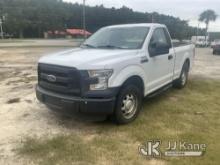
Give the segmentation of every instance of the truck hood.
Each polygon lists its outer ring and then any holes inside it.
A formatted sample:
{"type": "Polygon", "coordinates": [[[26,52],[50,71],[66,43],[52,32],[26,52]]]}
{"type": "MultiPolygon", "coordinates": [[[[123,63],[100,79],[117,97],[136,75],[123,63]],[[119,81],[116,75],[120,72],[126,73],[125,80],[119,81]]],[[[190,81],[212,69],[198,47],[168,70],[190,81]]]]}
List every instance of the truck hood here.
{"type": "Polygon", "coordinates": [[[75,48],[77,49],[73,49],[62,52],[57,53],[45,56],[40,58],[39,63],[51,64],[56,65],[63,66],[74,67],[81,70],[94,69],[107,69],[111,68],[111,63],[117,62],[124,59],[128,58],[128,56],[133,56],[139,51],[135,50],[129,50],[109,49],[94,49],[90,48],[86,49],[82,48],[75,48]]]}

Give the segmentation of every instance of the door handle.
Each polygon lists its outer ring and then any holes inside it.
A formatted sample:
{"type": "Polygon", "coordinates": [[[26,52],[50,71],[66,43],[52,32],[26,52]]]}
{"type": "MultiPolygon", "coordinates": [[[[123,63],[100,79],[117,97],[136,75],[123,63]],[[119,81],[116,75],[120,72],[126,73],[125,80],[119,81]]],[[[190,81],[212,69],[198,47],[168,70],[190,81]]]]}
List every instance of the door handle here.
{"type": "Polygon", "coordinates": [[[173,55],[169,55],[168,57],[168,61],[169,60],[173,59],[173,55]]]}

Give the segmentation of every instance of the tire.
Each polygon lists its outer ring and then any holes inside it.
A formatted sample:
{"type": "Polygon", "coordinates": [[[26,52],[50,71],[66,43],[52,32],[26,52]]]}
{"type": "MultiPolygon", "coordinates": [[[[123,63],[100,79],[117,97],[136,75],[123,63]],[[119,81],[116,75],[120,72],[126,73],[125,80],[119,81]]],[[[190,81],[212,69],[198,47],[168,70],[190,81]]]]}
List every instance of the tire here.
{"type": "Polygon", "coordinates": [[[117,96],[116,106],[113,118],[117,124],[126,124],[131,122],[135,120],[139,113],[141,108],[143,96],[142,97],[142,92],[139,88],[132,84],[128,84],[128,85],[123,86],[119,93],[118,98],[117,96]]]}
{"type": "Polygon", "coordinates": [[[216,51],[214,49],[213,51],[213,55],[216,55],[216,51]]]}
{"type": "Polygon", "coordinates": [[[181,89],[185,87],[188,81],[189,67],[189,63],[187,62],[185,62],[182,69],[180,77],[176,80],[174,81],[173,86],[176,88],[181,89]]]}

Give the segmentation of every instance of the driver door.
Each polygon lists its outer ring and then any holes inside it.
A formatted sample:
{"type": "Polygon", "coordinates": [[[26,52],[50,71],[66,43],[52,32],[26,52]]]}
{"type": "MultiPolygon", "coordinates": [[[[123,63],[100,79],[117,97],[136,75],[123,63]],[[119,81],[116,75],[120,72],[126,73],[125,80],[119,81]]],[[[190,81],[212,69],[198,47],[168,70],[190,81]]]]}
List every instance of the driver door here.
{"type": "Polygon", "coordinates": [[[169,83],[171,81],[170,77],[170,73],[172,72],[170,65],[171,65],[170,61],[173,60],[171,54],[170,56],[170,51],[172,51],[171,46],[171,42],[166,33],[166,29],[164,28],[156,28],[153,33],[148,47],[149,59],[148,63],[144,64],[145,72],[147,73],[148,81],[148,93],[150,93],[169,83]]]}

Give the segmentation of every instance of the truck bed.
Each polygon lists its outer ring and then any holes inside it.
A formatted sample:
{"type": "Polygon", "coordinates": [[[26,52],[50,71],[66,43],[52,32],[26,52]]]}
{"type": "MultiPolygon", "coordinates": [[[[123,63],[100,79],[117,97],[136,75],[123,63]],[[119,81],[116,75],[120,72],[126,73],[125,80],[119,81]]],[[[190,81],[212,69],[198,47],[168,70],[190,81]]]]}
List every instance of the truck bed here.
{"type": "MultiPolygon", "coordinates": [[[[173,49],[174,47],[176,57],[175,60],[175,67],[174,69],[178,76],[180,72],[181,72],[183,63],[186,58],[189,57],[189,60],[192,61],[193,61],[193,57],[194,51],[195,46],[192,44],[188,42],[181,42],[177,43],[177,41],[174,45],[173,43],[173,49]]],[[[192,63],[190,63],[190,68],[192,67],[192,63]]]]}
{"type": "Polygon", "coordinates": [[[172,43],[174,48],[177,47],[189,45],[192,44],[190,42],[180,41],[172,41],[172,43]]]}

